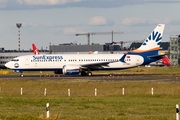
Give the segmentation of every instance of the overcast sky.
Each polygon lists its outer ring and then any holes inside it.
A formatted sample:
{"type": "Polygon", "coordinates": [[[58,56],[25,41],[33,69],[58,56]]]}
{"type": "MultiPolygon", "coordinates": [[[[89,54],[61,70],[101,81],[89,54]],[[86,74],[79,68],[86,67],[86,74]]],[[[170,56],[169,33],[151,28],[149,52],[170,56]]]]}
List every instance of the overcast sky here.
{"type": "MultiPolygon", "coordinates": [[[[180,9],[180,0],[0,0],[0,38],[1,42],[0,47],[4,47],[6,49],[18,49],[18,28],[16,27],[16,23],[22,23],[21,32],[21,49],[32,49],[32,42],[36,45],[38,49],[49,47],[50,43],[55,45],[64,43],[68,43],[87,44],[87,37],[83,35],[81,36],[75,36],[76,33],[99,32],[123,32],[123,34],[114,34],[114,42],[123,41],[134,41],[146,39],[147,37],[157,25],[157,24],[162,23],[166,24],[162,42],[168,42],[171,35],[176,35],[180,34],[180,17],[179,13],[180,9]]],[[[98,43],[102,44],[107,43],[112,41],[112,37],[110,33],[105,35],[92,35],[90,38],[91,43],[98,43]]]]}

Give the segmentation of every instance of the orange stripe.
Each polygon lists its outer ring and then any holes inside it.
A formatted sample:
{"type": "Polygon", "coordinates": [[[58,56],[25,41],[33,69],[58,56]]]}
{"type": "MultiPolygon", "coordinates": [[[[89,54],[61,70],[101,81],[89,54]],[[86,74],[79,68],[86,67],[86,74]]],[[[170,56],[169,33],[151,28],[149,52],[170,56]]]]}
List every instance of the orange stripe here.
{"type": "Polygon", "coordinates": [[[127,54],[129,52],[127,51],[125,54],[127,54]]]}
{"type": "Polygon", "coordinates": [[[159,50],[159,47],[158,47],[156,48],[155,48],[147,50],[137,50],[131,51],[129,52],[137,53],[148,52],[148,51],[159,50]]]}

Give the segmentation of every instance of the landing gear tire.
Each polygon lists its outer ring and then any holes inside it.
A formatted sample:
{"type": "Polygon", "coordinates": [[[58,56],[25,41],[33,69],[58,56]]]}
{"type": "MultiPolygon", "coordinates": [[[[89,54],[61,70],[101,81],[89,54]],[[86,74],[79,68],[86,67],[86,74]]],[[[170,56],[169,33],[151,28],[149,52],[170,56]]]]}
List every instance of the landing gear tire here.
{"type": "Polygon", "coordinates": [[[87,76],[92,76],[92,73],[91,72],[87,72],[87,76]]]}
{"type": "Polygon", "coordinates": [[[21,74],[20,77],[23,77],[23,74],[21,74]]]}
{"type": "Polygon", "coordinates": [[[81,76],[86,76],[86,72],[84,71],[82,71],[81,74],[81,76]]]}

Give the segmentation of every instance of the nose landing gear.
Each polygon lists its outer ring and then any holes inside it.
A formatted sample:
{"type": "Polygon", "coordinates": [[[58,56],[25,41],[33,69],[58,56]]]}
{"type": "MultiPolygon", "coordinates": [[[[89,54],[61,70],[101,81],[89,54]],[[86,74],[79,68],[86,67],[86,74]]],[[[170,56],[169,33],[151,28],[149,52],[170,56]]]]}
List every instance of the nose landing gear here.
{"type": "Polygon", "coordinates": [[[20,77],[23,77],[23,74],[21,74],[20,77]]]}

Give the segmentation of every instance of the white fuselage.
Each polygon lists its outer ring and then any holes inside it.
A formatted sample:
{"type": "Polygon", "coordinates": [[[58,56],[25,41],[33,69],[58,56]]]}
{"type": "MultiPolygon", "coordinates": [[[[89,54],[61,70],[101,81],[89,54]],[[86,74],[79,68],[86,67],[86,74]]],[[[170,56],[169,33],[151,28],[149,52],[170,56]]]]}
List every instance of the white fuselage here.
{"type": "Polygon", "coordinates": [[[84,69],[84,68],[88,69],[88,65],[91,65],[91,67],[89,67],[94,69],[92,70],[106,70],[110,69],[113,70],[120,69],[124,69],[133,67],[141,65],[144,61],[143,57],[142,57],[138,55],[130,55],[126,56],[125,61],[127,63],[120,62],[119,59],[124,55],[122,54],[50,54],[48,55],[32,55],[22,56],[18,57],[11,61],[6,64],[6,67],[10,68],[10,69],[26,71],[35,70],[57,70],[62,69],[64,65],[75,66],[81,68],[79,69],[84,69]],[[108,64],[103,66],[103,65],[97,66],[99,65],[97,64],[106,63],[109,62],[108,64]]]}

